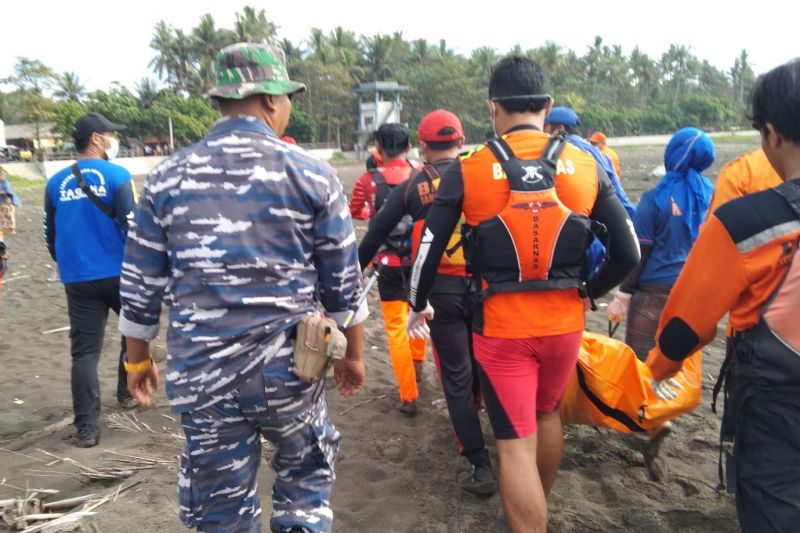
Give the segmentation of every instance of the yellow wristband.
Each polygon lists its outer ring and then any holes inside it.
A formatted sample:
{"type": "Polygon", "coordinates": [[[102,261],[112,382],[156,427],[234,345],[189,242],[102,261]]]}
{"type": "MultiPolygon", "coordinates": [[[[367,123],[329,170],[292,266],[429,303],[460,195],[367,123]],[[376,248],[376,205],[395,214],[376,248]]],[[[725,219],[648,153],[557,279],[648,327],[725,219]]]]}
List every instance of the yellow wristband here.
{"type": "Polygon", "coordinates": [[[127,358],[123,361],[126,372],[131,373],[140,373],[145,371],[153,365],[153,361],[152,357],[148,357],[147,359],[138,363],[128,363],[127,358]]]}

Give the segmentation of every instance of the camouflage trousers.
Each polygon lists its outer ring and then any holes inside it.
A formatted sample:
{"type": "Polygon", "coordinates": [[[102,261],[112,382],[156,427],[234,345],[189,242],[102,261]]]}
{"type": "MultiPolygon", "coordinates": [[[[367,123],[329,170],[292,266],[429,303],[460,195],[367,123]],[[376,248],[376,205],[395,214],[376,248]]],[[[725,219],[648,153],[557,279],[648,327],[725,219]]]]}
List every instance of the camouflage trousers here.
{"type": "Polygon", "coordinates": [[[273,532],[304,531],[311,533],[331,531],[332,515],[329,499],[335,477],[334,464],[340,438],[329,417],[325,400],[318,392],[318,387],[301,383],[292,372],[292,345],[287,341],[275,356],[266,362],[262,372],[214,405],[182,414],[181,420],[187,444],[180,458],[178,478],[178,491],[181,521],[187,526],[205,532],[248,533],[262,531],[262,521],[256,481],[261,455],[261,436],[276,446],[271,464],[277,476],[272,491],[272,512],[270,527],[273,532]]]}

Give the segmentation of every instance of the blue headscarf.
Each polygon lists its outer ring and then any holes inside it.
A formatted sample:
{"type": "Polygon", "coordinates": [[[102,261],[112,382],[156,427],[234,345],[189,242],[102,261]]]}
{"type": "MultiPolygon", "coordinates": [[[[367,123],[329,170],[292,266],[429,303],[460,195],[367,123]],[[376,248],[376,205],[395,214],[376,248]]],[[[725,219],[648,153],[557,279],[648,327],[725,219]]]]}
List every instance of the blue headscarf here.
{"type": "Polygon", "coordinates": [[[673,210],[673,202],[678,208],[689,229],[692,241],[696,239],[701,225],[706,217],[713,191],[713,184],[699,173],[711,166],[715,158],[715,152],[713,143],[706,133],[696,128],[688,127],[676,131],[665,149],[664,160],[667,172],[655,189],[655,201],[660,211],[673,210]]]}

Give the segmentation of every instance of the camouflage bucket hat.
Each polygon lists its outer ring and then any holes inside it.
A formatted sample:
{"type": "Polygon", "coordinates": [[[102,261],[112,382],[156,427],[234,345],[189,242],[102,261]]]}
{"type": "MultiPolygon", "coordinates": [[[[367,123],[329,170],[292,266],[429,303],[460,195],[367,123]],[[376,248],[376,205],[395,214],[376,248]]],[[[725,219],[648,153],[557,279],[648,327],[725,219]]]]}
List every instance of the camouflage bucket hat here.
{"type": "Polygon", "coordinates": [[[233,99],[241,99],[256,94],[285,95],[307,90],[304,84],[290,80],[285,64],[285,56],[281,47],[272,43],[239,43],[223,48],[216,57],[217,86],[206,94],[210,97],[233,99]]]}

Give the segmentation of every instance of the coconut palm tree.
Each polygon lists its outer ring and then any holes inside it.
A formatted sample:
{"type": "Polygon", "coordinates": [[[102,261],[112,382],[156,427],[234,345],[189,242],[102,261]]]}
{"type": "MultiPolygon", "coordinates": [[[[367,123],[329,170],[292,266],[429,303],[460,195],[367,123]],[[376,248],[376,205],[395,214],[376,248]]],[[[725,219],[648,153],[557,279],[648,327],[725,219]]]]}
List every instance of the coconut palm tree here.
{"type": "Polygon", "coordinates": [[[205,92],[215,85],[214,61],[220,49],[236,42],[236,35],[233,31],[215,26],[215,22],[211,14],[206,14],[201,17],[200,22],[192,31],[191,38],[191,51],[197,62],[197,80],[199,92],[205,92]]]}
{"type": "Polygon", "coordinates": [[[80,103],[83,98],[86,94],[86,91],[77,74],[73,72],[68,72],[56,77],[57,88],[53,94],[55,97],[65,101],[70,101],[80,103]]]}
{"type": "Polygon", "coordinates": [[[364,37],[361,43],[363,55],[369,77],[374,81],[383,80],[392,75],[392,71],[388,64],[393,42],[393,38],[385,35],[376,35],[372,37],[364,37]]]}
{"type": "Polygon", "coordinates": [[[156,24],[150,44],[150,48],[154,50],[156,54],[148,65],[156,74],[161,80],[171,81],[175,69],[174,46],[175,38],[172,27],[167,25],[165,21],[161,20],[156,24]]]}
{"type": "Polygon", "coordinates": [[[135,84],[136,98],[138,106],[143,109],[149,108],[157,99],[159,95],[159,91],[156,85],[156,82],[150,78],[145,77],[135,84]]]}
{"type": "Polygon", "coordinates": [[[257,12],[253,6],[244,6],[242,13],[236,13],[234,26],[237,39],[241,42],[262,42],[273,39],[277,32],[277,26],[267,20],[266,13],[264,8],[257,12]]]}
{"type": "Polygon", "coordinates": [[[499,57],[496,49],[484,46],[474,49],[469,60],[472,71],[474,75],[480,78],[483,85],[489,78],[493,67],[497,62],[499,57]]]}
{"type": "Polygon", "coordinates": [[[313,27],[311,30],[309,38],[306,42],[310,56],[316,59],[323,64],[328,64],[332,56],[331,49],[326,36],[320,28],[313,27]]]}

